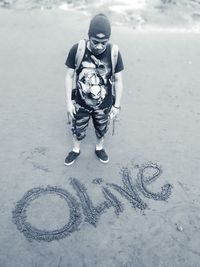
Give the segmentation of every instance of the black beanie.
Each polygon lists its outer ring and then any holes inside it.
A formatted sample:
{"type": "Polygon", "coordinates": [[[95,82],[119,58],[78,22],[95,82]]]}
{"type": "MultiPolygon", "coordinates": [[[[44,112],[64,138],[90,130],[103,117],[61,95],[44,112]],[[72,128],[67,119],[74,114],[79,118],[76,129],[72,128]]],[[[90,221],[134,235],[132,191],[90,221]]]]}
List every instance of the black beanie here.
{"type": "Polygon", "coordinates": [[[101,14],[99,14],[92,18],[92,20],[91,20],[88,33],[89,37],[95,37],[101,39],[109,38],[111,34],[111,27],[110,22],[107,17],[103,14],[99,13],[101,14]]]}

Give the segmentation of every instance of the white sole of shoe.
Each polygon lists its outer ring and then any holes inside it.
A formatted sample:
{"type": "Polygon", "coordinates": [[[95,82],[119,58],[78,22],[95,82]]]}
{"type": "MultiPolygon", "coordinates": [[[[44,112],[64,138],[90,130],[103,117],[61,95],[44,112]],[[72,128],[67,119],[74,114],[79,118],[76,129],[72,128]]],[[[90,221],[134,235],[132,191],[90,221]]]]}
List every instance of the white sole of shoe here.
{"type": "Polygon", "coordinates": [[[109,162],[109,158],[107,161],[104,161],[97,157],[101,162],[101,163],[106,164],[109,162]]]}
{"type": "Polygon", "coordinates": [[[75,160],[69,163],[64,162],[65,167],[66,166],[68,166],[72,165],[75,161],[75,160]]]}

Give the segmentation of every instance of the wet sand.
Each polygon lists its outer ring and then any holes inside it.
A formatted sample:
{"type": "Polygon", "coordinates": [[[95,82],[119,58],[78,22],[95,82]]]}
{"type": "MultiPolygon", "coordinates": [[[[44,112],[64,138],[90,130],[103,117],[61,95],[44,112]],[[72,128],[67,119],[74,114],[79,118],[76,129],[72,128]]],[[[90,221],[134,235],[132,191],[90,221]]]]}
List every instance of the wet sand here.
{"type": "MultiPolygon", "coordinates": [[[[71,148],[71,132],[67,124],[64,82],[65,68],[64,63],[69,49],[73,43],[86,36],[88,24],[90,18],[77,12],[66,12],[59,10],[40,10],[24,11],[0,10],[0,56],[1,60],[0,85],[1,148],[0,157],[1,180],[0,267],[51,266],[123,267],[198,266],[200,254],[199,214],[200,204],[199,196],[200,150],[199,146],[200,110],[199,74],[200,64],[198,57],[200,48],[200,39],[199,34],[138,31],[124,27],[114,27],[112,41],[119,44],[124,60],[125,67],[124,76],[124,92],[121,115],[113,137],[111,127],[106,140],[106,148],[110,157],[110,164],[102,165],[94,156],[95,137],[91,125],[82,147],[81,156],[73,166],[69,167],[64,166],[63,162],[66,155],[71,148]],[[17,228],[13,222],[12,211],[25,193],[33,188],[50,186],[65,189],[80,202],[70,178],[76,178],[83,184],[90,198],[96,206],[105,200],[101,187],[109,188],[123,206],[123,211],[118,216],[112,207],[99,217],[96,227],[84,220],[85,216],[80,205],[81,221],[77,230],[64,238],[47,242],[28,239],[17,228]],[[125,166],[131,171],[131,179],[135,182],[141,166],[150,161],[161,166],[162,173],[158,179],[147,187],[151,192],[160,192],[162,186],[168,183],[173,185],[172,194],[167,201],[157,201],[146,197],[139,191],[140,198],[149,206],[142,213],[139,208],[134,209],[128,200],[107,184],[113,183],[123,186],[121,171],[125,166]],[[99,183],[93,183],[95,178],[102,178],[99,183]]],[[[35,199],[27,209],[27,221],[39,229],[50,230],[60,228],[70,219],[69,209],[64,200],[53,194],[35,199]]]]}

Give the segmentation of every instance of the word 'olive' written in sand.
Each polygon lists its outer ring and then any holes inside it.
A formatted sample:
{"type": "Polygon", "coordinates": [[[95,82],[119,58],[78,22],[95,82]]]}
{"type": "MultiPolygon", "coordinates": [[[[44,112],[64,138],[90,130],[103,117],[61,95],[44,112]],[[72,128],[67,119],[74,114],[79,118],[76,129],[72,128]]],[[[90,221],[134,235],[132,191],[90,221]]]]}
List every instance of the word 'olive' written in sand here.
{"type": "Polygon", "coordinates": [[[71,184],[76,193],[78,199],[66,190],[58,187],[49,186],[45,188],[39,187],[29,190],[17,203],[13,211],[13,220],[17,227],[29,240],[46,241],[51,241],[63,238],[74,232],[79,230],[84,217],[84,221],[96,227],[101,215],[109,209],[113,208],[117,216],[124,211],[124,206],[120,200],[115,196],[116,191],[123,197],[127,199],[135,209],[144,210],[147,208],[147,204],[142,200],[141,195],[147,198],[163,201],[167,200],[171,194],[172,184],[166,184],[162,187],[160,192],[155,193],[148,190],[147,186],[156,180],[161,175],[162,171],[160,167],[156,164],[149,163],[141,166],[138,170],[136,181],[134,181],[128,168],[123,168],[121,172],[123,185],[121,186],[114,183],[107,183],[102,186],[103,178],[95,178],[92,182],[101,186],[102,193],[104,200],[99,204],[95,206],[87,192],[87,189],[84,184],[80,182],[77,178],[71,178],[71,184]],[[39,229],[30,224],[27,219],[27,210],[33,200],[38,199],[38,198],[47,194],[56,195],[65,200],[69,210],[69,216],[67,219],[66,223],[62,228],[54,230],[49,230],[39,229]],[[152,174],[148,176],[145,174],[150,170],[152,174]]]}

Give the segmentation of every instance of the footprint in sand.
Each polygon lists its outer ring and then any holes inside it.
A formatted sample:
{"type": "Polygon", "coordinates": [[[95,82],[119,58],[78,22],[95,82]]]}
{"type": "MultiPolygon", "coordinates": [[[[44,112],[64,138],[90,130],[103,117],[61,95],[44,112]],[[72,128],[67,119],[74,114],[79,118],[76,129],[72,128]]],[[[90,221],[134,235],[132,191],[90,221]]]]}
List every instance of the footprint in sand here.
{"type": "Polygon", "coordinates": [[[47,152],[47,148],[42,146],[40,147],[36,147],[30,151],[24,151],[20,153],[20,158],[22,158],[24,164],[29,163],[32,165],[34,170],[40,170],[46,172],[50,172],[49,168],[45,165],[47,165],[47,155],[46,157],[47,152]]]}

